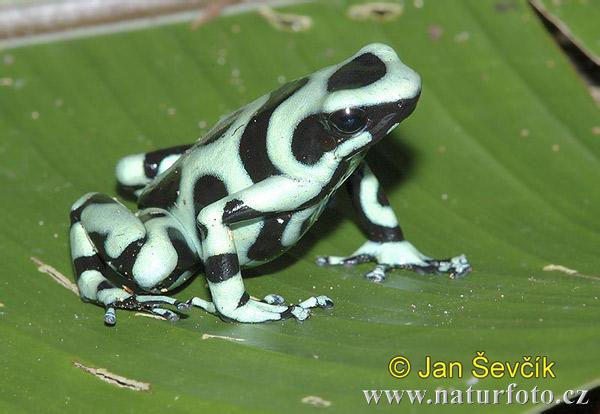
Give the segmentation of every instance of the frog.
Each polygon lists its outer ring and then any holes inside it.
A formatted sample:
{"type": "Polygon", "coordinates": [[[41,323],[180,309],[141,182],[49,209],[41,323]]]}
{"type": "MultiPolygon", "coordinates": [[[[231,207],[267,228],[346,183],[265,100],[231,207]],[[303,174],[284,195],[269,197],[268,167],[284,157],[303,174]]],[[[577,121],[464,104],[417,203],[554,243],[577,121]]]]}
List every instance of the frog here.
{"type": "Polygon", "coordinates": [[[98,192],[87,193],[72,205],[70,235],[71,256],[81,299],[104,307],[104,324],[115,325],[117,309],[145,311],[174,322],[193,306],[229,322],[254,323],[291,319],[305,322],[315,308],[331,309],[334,301],[326,295],[312,296],[294,305],[275,293],[260,298],[251,297],[245,288],[242,271],[274,260],[293,246],[307,233],[342,186],[346,188],[368,239],[348,256],[319,256],[316,264],[323,266],[351,266],[371,262],[375,266],[363,276],[370,281],[383,282],[392,269],[407,269],[423,273],[449,274],[453,279],[466,275],[472,269],[464,254],[445,259],[434,259],[422,253],[404,237],[396,216],[377,178],[365,161],[367,151],[393,130],[414,111],[421,93],[421,77],[402,62],[393,48],[380,42],[365,46],[346,60],[285,84],[222,118],[203,136],[193,143],[124,157],[116,165],[117,183],[137,199],[137,211],[133,212],[117,199],[98,192]],[[168,294],[196,275],[204,275],[212,300],[195,297],[181,302],[168,294]]]}

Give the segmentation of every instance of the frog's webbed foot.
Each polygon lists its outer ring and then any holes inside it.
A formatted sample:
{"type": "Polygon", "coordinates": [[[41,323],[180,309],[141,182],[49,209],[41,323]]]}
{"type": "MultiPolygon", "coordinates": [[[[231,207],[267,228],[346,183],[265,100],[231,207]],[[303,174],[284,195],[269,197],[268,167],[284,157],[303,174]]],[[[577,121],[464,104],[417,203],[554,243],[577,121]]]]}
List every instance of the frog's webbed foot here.
{"type": "Polygon", "coordinates": [[[423,274],[427,273],[436,274],[442,274],[446,273],[453,279],[462,277],[471,272],[472,268],[468,262],[465,255],[461,253],[461,255],[446,259],[426,259],[428,266],[416,265],[407,265],[395,266],[398,268],[402,268],[416,271],[418,273],[423,274]]]}
{"type": "Polygon", "coordinates": [[[329,309],[333,307],[333,301],[328,297],[323,295],[311,297],[301,302],[297,305],[286,305],[284,300],[281,296],[274,294],[266,296],[262,302],[250,300],[243,306],[235,310],[233,315],[220,315],[224,320],[233,319],[233,321],[246,322],[258,322],[282,320],[294,317],[299,322],[303,322],[311,316],[311,308],[318,308],[329,309]]]}
{"type": "MultiPolygon", "coordinates": [[[[322,295],[320,296],[313,296],[308,299],[301,302],[298,306],[304,308],[313,308],[317,307],[325,309],[333,308],[334,304],[332,300],[326,296],[322,295]]],[[[286,301],[282,296],[275,294],[269,294],[263,298],[263,302],[274,305],[284,305],[286,301]]]]}
{"type": "MultiPolygon", "coordinates": [[[[200,308],[211,314],[217,314],[216,308],[213,302],[207,301],[198,297],[194,297],[186,302],[186,304],[195,306],[200,308]]],[[[282,296],[275,294],[270,294],[264,297],[262,301],[268,304],[275,305],[281,305],[285,304],[285,300],[282,296]]]]}
{"type": "Polygon", "coordinates": [[[333,301],[326,296],[314,296],[307,299],[296,305],[286,305],[284,299],[280,295],[274,294],[269,294],[261,301],[255,300],[248,297],[244,302],[234,309],[227,309],[217,310],[213,302],[209,302],[199,298],[194,298],[186,302],[203,309],[210,313],[219,315],[225,322],[237,322],[254,323],[283,320],[293,318],[300,322],[308,319],[311,315],[311,308],[319,307],[325,309],[329,309],[333,307],[333,301]]]}
{"type": "Polygon", "coordinates": [[[452,278],[462,277],[471,271],[471,267],[464,254],[447,259],[439,260],[433,259],[420,253],[410,242],[405,240],[396,242],[380,242],[367,241],[356,251],[348,257],[332,256],[317,257],[317,264],[322,266],[331,265],[355,266],[362,263],[371,262],[377,263],[374,269],[364,275],[366,279],[375,282],[382,282],[389,271],[396,268],[412,270],[421,273],[447,274],[452,278]]]}
{"type": "Polygon", "coordinates": [[[104,322],[108,325],[114,325],[116,322],[116,309],[125,309],[142,311],[152,313],[163,317],[173,324],[181,318],[178,314],[170,310],[163,307],[163,305],[169,305],[173,306],[179,311],[187,311],[191,306],[187,303],[181,302],[173,298],[166,296],[140,295],[134,295],[127,297],[123,297],[105,306],[106,310],[104,316],[104,322]]]}
{"type": "Polygon", "coordinates": [[[285,304],[285,299],[281,296],[277,294],[270,294],[266,296],[265,296],[262,301],[268,304],[277,305],[281,305],[285,304]]]}

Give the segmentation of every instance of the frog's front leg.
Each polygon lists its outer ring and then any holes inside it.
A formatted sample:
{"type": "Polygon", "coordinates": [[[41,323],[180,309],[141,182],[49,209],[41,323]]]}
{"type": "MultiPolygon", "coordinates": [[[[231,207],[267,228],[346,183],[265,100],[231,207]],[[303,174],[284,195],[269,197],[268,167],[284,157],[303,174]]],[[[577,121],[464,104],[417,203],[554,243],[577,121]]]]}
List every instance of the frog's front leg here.
{"type": "Polygon", "coordinates": [[[197,217],[197,225],[202,236],[202,245],[205,273],[213,301],[214,309],[209,302],[199,302],[198,298],[192,299],[189,303],[217,313],[223,320],[253,323],[286,319],[292,317],[301,322],[310,316],[310,307],[330,308],[334,303],[326,296],[312,297],[295,306],[283,305],[281,296],[271,294],[262,302],[251,299],[244,287],[233,232],[228,227],[234,223],[264,217],[277,212],[292,211],[319,192],[320,187],[279,176],[274,176],[237,193],[211,204],[200,211],[197,217]]]}
{"type": "Polygon", "coordinates": [[[408,241],[404,238],[396,217],[377,179],[368,166],[363,162],[349,178],[347,184],[353,205],[365,227],[368,235],[368,240],[349,257],[327,256],[318,258],[317,263],[321,265],[340,265],[351,266],[366,262],[377,262],[375,268],[364,276],[368,279],[377,282],[384,280],[386,274],[390,269],[397,268],[411,269],[421,273],[447,273],[453,278],[464,276],[472,270],[464,255],[441,260],[433,259],[423,254],[408,241]]]}

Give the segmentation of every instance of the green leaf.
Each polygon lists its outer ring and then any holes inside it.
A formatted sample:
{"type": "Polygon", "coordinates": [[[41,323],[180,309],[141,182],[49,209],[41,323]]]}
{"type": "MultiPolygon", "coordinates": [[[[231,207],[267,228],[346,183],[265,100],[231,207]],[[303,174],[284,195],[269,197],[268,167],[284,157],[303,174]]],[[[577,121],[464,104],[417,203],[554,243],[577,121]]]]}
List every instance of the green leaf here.
{"type": "MultiPolygon", "coordinates": [[[[394,389],[449,389],[504,389],[513,381],[521,389],[551,389],[558,398],[567,389],[580,389],[598,379],[600,269],[600,191],[600,113],[576,74],[526,2],[498,8],[496,2],[474,0],[445,2],[405,2],[402,15],[387,22],[349,20],[346,3],[341,1],[293,6],[285,11],[312,16],[313,26],[305,33],[278,32],[256,13],[221,18],[195,31],[184,24],[1,51],[0,123],[1,231],[0,322],[4,367],[0,380],[0,408],[4,412],[166,412],[315,412],[320,403],[324,412],[370,411],[361,390],[394,389]],[[224,114],[273,89],[284,76],[288,81],[345,59],[369,42],[388,42],[423,77],[423,93],[415,114],[371,151],[369,161],[383,183],[408,238],[426,254],[442,258],[466,252],[474,272],[460,280],[395,270],[382,285],[361,279],[370,268],[318,268],[313,261],[320,254],[348,254],[361,244],[364,237],[354,223],[339,212],[349,210],[343,197],[291,252],[269,265],[247,272],[246,289],[255,297],[277,292],[291,301],[326,293],[337,303],[332,311],[317,310],[307,323],[227,324],[195,308],[175,326],[120,310],[115,328],[102,325],[103,309],[83,302],[31,262],[31,255],[73,279],[67,242],[69,205],[89,190],[115,195],[115,161],[126,155],[193,141],[224,114]],[[488,378],[474,381],[469,370],[478,350],[492,361],[523,362],[523,356],[546,356],[555,363],[556,379],[488,378]],[[421,379],[415,374],[426,358],[464,363],[463,378],[421,379]],[[77,368],[72,361],[150,384],[153,393],[119,388],[77,368]],[[411,359],[413,372],[402,380],[388,374],[388,362],[398,354],[411,359]],[[578,272],[543,271],[552,263],[578,272]]],[[[524,407],[503,404],[446,406],[446,412],[521,412],[524,407]]],[[[176,295],[183,300],[195,295],[209,298],[202,276],[176,295]]],[[[413,405],[414,412],[429,412],[439,407],[413,405]]]]}
{"type": "Polygon", "coordinates": [[[548,19],[557,26],[559,30],[584,52],[596,65],[600,65],[600,30],[597,22],[600,21],[600,3],[595,1],[583,0],[530,0],[533,6],[548,19]]]}

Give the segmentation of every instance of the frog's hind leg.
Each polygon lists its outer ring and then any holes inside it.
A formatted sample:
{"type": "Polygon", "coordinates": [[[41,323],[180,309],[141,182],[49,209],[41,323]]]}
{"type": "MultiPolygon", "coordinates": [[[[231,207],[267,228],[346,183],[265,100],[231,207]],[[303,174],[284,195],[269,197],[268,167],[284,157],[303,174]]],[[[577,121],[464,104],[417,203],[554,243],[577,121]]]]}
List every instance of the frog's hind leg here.
{"type": "Polygon", "coordinates": [[[195,256],[185,244],[177,222],[165,211],[151,210],[142,215],[143,222],[124,206],[106,195],[94,193],[89,193],[74,204],[71,213],[72,224],[70,233],[72,257],[78,286],[83,300],[96,303],[106,308],[105,322],[112,325],[116,322],[115,309],[125,309],[140,310],[154,313],[164,317],[173,322],[179,319],[179,315],[161,306],[170,305],[181,311],[189,309],[190,305],[167,296],[136,294],[141,289],[137,281],[137,277],[150,284],[145,290],[158,293],[183,282],[191,273],[195,256]],[[165,242],[172,249],[170,257],[161,256],[160,251],[168,251],[165,242]],[[139,260],[139,255],[155,257],[155,260],[139,260]]]}
{"type": "Polygon", "coordinates": [[[145,186],[149,184],[156,176],[169,168],[185,151],[189,149],[193,145],[189,144],[159,150],[146,153],[130,155],[125,157],[118,161],[115,172],[117,180],[121,189],[127,193],[134,194],[137,198],[145,186]]]}
{"type": "Polygon", "coordinates": [[[179,319],[178,315],[170,310],[159,307],[164,304],[174,305],[180,311],[187,310],[190,306],[167,296],[135,295],[128,289],[118,287],[103,275],[107,270],[105,265],[94,249],[80,223],[75,223],[71,228],[71,241],[73,261],[77,283],[81,297],[84,301],[97,303],[105,308],[104,322],[110,325],[114,325],[116,321],[115,309],[119,308],[145,311],[154,313],[164,317],[173,322],[179,319]]]}

